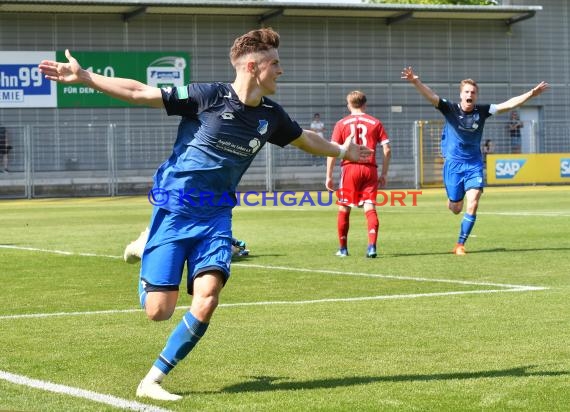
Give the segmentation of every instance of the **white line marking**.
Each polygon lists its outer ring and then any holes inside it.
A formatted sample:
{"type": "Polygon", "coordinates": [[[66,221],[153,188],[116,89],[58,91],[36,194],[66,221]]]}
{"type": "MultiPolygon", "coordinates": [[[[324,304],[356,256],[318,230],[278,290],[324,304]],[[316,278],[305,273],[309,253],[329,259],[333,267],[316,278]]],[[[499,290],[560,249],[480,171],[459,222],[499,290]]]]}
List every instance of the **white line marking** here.
{"type": "Polygon", "coordinates": [[[120,398],[110,395],[102,394],[95,392],[53,383],[45,381],[29,378],[25,376],[14,374],[0,370],[0,379],[16,384],[56,393],[82,398],[92,401],[109,405],[118,408],[137,411],[154,412],[169,412],[169,410],[150,405],[145,404],[120,398]]]}
{"type": "MultiPolygon", "coordinates": [[[[411,294],[369,296],[349,298],[331,298],[294,301],[268,301],[219,304],[220,308],[255,306],[264,305],[293,305],[338,302],[377,300],[404,299],[427,297],[493,293],[538,291],[547,290],[547,287],[469,281],[447,279],[416,277],[412,277],[393,275],[374,274],[355,272],[345,272],[321,269],[295,268],[287,267],[238,263],[234,263],[233,266],[258,269],[280,270],[309,273],[319,273],[340,276],[353,276],[421,282],[428,282],[478,286],[487,286],[501,289],[495,289],[460,291],[438,292],[411,294]]],[[[11,319],[58,317],[67,316],[76,316],[125,313],[141,312],[143,309],[106,310],[82,312],[66,312],[8,315],[0,315],[0,320],[11,319]]],[[[26,247],[7,246],[12,249],[69,255],[122,259],[122,256],[100,255],[89,253],[82,253],[26,247]]],[[[183,309],[188,310],[187,306],[176,307],[177,310],[183,309]]],[[[7,245],[0,245],[1,249],[7,245]]]]}
{"type": "Polygon", "coordinates": [[[72,256],[98,257],[101,257],[117,259],[122,258],[122,256],[107,255],[103,255],[92,253],[83,253],[73,252],[58,250],[51,250],[39,248],[31,247],[23,247],[11,245],[0,245],[0,248],[9,249],[29,251],[35,251],[45,253],[57,254],[61,255],[72,256]]]}
{"type": "MultiPolygon", "coordinates": [[[[354,272],[346,272],[321,269],[295,268],[278,266],[237,263],[232,263],[232,266],[266,269],[281,270],[301,272],[320,273],[336,275],[351,276],[373,277],[390,279],[415,281],[422,282],[432,282],[471,285],[492,286],[507,288],[514,288],[526,290],[542,290],[547,288],[519,285],[504,284],[487,282],[463,281],[459,280],[415,277],[392,275],[374,274],[354,272]]],[[[93,253],[85,253],[46,249],[31,247],[22,247],[10,245],[0,245],[1,248],[49,253],[71,256],[102,257],[116,259],[122,259],[122,256],[110,255],[101,255],[93,253]]]]}
{"type": "Polygon", "coordinates": [[[536,288],[533,286],[515,285],[509,284],[503,284],[487,282],[483,282],[467,281],[448,279],[413,277],[394,275],[373,274],[354,272],[345,272],[329,270],[318,269],[296,268],[276,266],[263,265],[247,264],[233,263],[232,266],[249,267],[253,268],[268,269],[291,271],[300,272],[320,273],[336,275],[353,276],[371,277],[422,282],[429,282],[444,283],[468,285],[485,286],[492,286],[504,288],[512,288],[525,290],[528,288],[536,288]]]}
{"type": "Polygon", "coordinates": [[[566,217],[570,216],[570,212],[566,211],[549,211],[539,212],[529,211],[525,212],[524,210],[519,212],[480,212],[477,214],[488,215],[513,216],[522,216],[526,217],[530,216],[547,217],[566,217]]]}
{"type": "MultiPolygon", "coordinates": [[[[283,270],[301,272],[319,273],[342,276],[355,276],[402,280],[421,282],[433,282],[455,284],[498,287],[503,289],[440,292],[394,295],[385,295],[349,298],[334,298],[294,301],[268,301],[220,304],[219,307],[224,308],[267,305],[296,305],[322,303],[419,298],[424,297],[447,296],[470,294],[501,293],[508,292],[536,291],[548,289],[544,287],[492,283],[443,279],[434,279],[419,277],[411,277],[392,275],[373,274],[354,272],[346,272],[318,269],[296,268],[264,265],[246,264],[235,263],[234,266],[258,269],[283,270]]],[[[44,381],[33,379],[20,375],[16,375],[0,370],[0,378],[16,384],[81,398],[110,405],[119,408],[138,411],[159,412],[168,412],[168,410],[153,406],[112,396],[44,381]]],[[[123,310],[113,310],[82,312],[68,312],[10,315],[0,316],[0,320],[8,319],[39,318],[62,316],[78,316],[104,314],[141,312],[141,309],[127,309],[123,310]]],[[[7,245],[0,245],[1,248],[49,253],[71,256],[104,257],[121,260],[122,256],[104,255],[99,255],[92,253],[77,253],[66,251],[7,245]]],[[[189,308],[187,307],[177,307],[176,310],[189,308]]]]}
{"type": "Polygon", "coordinates": [[[102,314],[114,314],[127,313],[140,312],[143,310],[139,308],[137,309],[113,310],[105,310],[82,312],[65,312],[43,313],[24,314],[14,315],[1,315],[0,320],[9,319],[41,318],[71,316],[97,315],[102,314]]]}

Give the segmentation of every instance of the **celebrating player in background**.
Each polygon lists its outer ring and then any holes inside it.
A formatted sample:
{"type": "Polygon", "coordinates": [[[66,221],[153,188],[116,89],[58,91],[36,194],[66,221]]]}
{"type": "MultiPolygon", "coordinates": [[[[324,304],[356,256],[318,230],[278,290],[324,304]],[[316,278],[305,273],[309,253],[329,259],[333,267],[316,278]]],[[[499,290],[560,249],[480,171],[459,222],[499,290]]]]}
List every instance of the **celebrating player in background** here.
{"type": "Polygon", "coordinates": [[[83,69],[69,51],[65,51],[68,62],[42,61],[39,66],[47,79],[67,83],[80,83],[111,96],[131,103],[166,109],[167,114],[181,116],[183,121],[189,118],[198,123],[193,136],[179,130],[172,154],[156,171],[152,193],[168,194],[170,201],[154,207],[149,227],[150,231],[141,266],[139,286],[140,302],[150,320],[161,321],[169,319],[176,308],[184,265],[188,267],[187,292],[193,296],[190,309],[170,335],[163,350],[137,388],[136,395],[161,400],[178,400],[182,396],[166,391],[161,385],[164,378],[195,346],[205,333],[219,301],[219,295],[230,275],[232,210],[236,202],[236,186],[263,145],[268,142],[282,147],[291,144],[310,154],[345,158],[355,161],[370,155],[370,149],[350,143],[342,146],[332,143],[310,131],[303,131],[297,122],[293,121],[279,104],[265,97],[275,93],[279,76],[283,73],[278,56],[279,35],[271,29],[265,28],[248,32],[235,40],[230,52],[230,60],[236,72],[234,83],[198,83],[172,88],[151,87],[135,80],[102,76],[83,69]],[[209,201],[203,202],[205,193],[209,201]]]}
{"type": "Polygon", "coordinates": [[[464,197],[467,201],[466,210],[461,223],[459,237],[453,251],[457,255],[466,255],[464,246],[475,223],[477,210],[484,186],[483,161],[481,150],[481,140],[486,119],[494,114],[503,113],[522,105],[530,99],[541,94],[550,86],[543,81],[529,91],[499,104],[477,104],[479,90],[476,82],[471,79],[462,80],[460,84],[460,103],[457,104],[440,97],[427,86],[422,83],[411,67],[406,67],[402,72],[402,78],[411,83],[417,90],[424,97],[442,113],[446,121],[442,132],[441,151],[445,160],[443,170],[443,178],[448,198],[448,208],[455,214],[459,214],[463,209],[464,197]]]}
{"type": "MultiPolygon", "coordinates": [[[[367,100],[365,94],[360,91],[352,91],[347,96],[347,107],[351,114],[336,122],[331,140],[340,144],[344,144],[348,141],[364,145],[370,149],[375,151],[377,144],[381,145],[383,149],[382,173],[378,176],[376,157],[374,153],[366,159],[356,162],[346,159],[341,162],[341,175],[339,191],[337,226],[340,247],[336,255],[342,257],[348,256],[348,241],[349,223],[351,208],[355,206],[363,207],[367,223],[368,239],[367,257],[374,259],[377,255],[377,243],[379,223],[376,207],[377,191],[379,187],[386,187],[387,177],[391,156],[391,150],[388,137],[380,120],[365,113],[367,100]]],[[[336,161],[335,157],[329,157],[327,161],[326,186],[328,190],[334,190],[333,179],[333,172],[336,161]]]]}

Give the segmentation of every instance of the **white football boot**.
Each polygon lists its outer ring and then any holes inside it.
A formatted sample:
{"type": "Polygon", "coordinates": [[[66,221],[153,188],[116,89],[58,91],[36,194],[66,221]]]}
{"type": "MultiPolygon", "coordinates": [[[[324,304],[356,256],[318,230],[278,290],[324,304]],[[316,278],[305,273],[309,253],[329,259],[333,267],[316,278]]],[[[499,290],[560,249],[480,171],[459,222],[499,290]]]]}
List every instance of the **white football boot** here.
{"type": "Polygon", "coordinates": [[[182,399],[182,396],[171,393],[162,388],[159,383],[151,380],[147,380],[143,379],[137,388],[136,393],[136,397],[146,397],[151,398],[156,400],[169,401],[176,401],[182,399]]]}

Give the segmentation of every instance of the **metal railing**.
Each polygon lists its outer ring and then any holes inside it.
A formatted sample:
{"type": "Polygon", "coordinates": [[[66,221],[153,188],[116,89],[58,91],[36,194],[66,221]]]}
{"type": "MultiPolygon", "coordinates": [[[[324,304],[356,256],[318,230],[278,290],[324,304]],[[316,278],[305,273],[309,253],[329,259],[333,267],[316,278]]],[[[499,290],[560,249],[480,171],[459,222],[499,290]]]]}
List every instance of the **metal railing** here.
{"type": "MultiPolygon", "coordinates": [[[[153,171],[170,155],[176,132],[172,125],[160,125],[149,127],[109,124],[76,124],[48,127],[35,125],[23,126],[6,125],[9,143],[13,148],[9,154],[9,173],[0,173],[0,198],[25,198],[79,196],[109,196],[146,194],[151,187],[153,171]]],[[[442,122],[438,120],[415,122],[393,122],[385,125],[392,144],[392,159],[388,180],[390,188],[416,188],[441,184],[439,145],[442,122]]],[[[271,145],[266,145],[254,161],[240,183],[240,190],[280,191],[285,190],[324,190],[326,160],[303,152],[291,146],[282,149],[271,145]]],[[[524,147],[527,152],[545,153],[570,152],[570,122],[531,123],[524,125],[530,134],[524,147]]],[[[488,121],[484,137],[492,140],[494,153],[511,153],[510,138],[503,122],[488,121]]],[[[377,150],[378,162],[382,161],[381,150],[377,150]]]]}

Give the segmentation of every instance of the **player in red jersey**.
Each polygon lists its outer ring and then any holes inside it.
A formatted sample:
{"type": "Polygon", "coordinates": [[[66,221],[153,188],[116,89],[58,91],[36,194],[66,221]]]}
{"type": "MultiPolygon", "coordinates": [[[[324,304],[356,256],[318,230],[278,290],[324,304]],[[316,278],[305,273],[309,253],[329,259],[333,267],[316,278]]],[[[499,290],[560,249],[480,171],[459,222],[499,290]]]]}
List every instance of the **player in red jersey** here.
{"type": "MultiPolygon", "coordinates": [[[[365,113],[367,100],[365,94],[360,91],[352,91],[347,96],[347,104],[350,114],[337,122],[334,128],[331,141],[341,144],[350,138],[355,143],[365,146],[374,151],[379,143],[383,150],[382,170],[379,176],[375,152],[365,161],[354,162],[345,160],[341,161],[341,178],[338,193],[338,202],[339,208],[337,226],[340,247],[336,255],[342,257],[348,256],[347,241],[351,208],[355,206],[363,207],[367,222],[368,232],[368,247],[366,256],[374,259],[377,255],[376,247],[377,243],[379,223],[376,208],[377,189],[386,186],[388,172],[391,156],[391,150],[388,137],[380,120],[365,113]]],[[[327,163],[326,186],[328,190],[333,191],[333,172],[336,161],[335,157],[328,157],[327,163]]]]}

